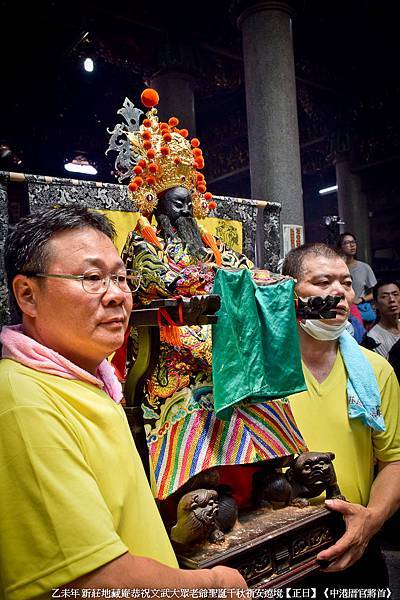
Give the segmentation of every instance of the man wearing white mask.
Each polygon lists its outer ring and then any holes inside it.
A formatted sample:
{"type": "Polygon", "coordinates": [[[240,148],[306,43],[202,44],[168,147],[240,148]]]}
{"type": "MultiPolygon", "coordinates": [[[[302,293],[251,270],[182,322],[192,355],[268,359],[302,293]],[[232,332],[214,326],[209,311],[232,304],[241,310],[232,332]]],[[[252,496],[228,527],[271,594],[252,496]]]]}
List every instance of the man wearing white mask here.
{"type": "Polygon", "coordinates": [[[310,450],[331,451],[335,453],[335,469],[342,492],[348,501],[330,500],[325,502],[329,509],[342,513],[346,527],[345,533],[334,545],[319,553],[318,558],[324,567],[324,574],[312,582],[328,585],[387,586],[387,572],[379,548],[374,538],[385,521],[396,511],[400,504],[400,410],[399,387],[392,368],[382,357],[359,346],[346,329],[349,308],[354,299],[351,275],[345,262],[335,250],[323,244],[299,246],[288,254],[283,265],[283,273],[297,279],[296,290],[299,297],[332,295],[340,297],[336,318],[323,321],[307,321],[299,323],[299,330],[303,368],[308,391],[291,396],[291,406],[297,423],[310,450]],[[374,480],[374,463],[377,475],[374,480]]]}

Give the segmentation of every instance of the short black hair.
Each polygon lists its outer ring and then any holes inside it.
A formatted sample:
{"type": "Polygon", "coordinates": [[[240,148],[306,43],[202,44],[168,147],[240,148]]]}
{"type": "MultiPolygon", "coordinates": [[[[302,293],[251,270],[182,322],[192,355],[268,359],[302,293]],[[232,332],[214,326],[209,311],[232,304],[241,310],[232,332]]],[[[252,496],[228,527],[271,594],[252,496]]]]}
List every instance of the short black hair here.
{"type": "Polygon", "coordinates": [[[357,242],[357,239],[354,233],[350,232],[344,232],[340,234],[338,239],[337,246],[340,249],[342,246],[343,239],[347,236],[349,236],[353,237],[355,242],[357,242]]]}
{"type": "Polygon", "coordinates": [[[48,243],[55,234],[62,231],[80,229],[90,227],[99,231],[114,241],[116,233],[113,225],[109,219],[100,213],[79,205],[58,205],[25,216],[16,224],[8,234],[5,244],[5,254],[4,259],[10,297],[13,303],[12,312],[21,314],[14,297],[12,289],[12,282],[17,274],[27,272],[45,272],[49,261],[48,243]]]}
{"type": "Polygon", "coordinates": [[[397,286],[400,292],[400,282],[392,278],[384,278],[379,280],[378,280],[372,291],[373,293],[373,297],[374,301],[377,301],[379,289],[384,286],[392,284],[397,286]]]}
{"type": "Polygon", "coordinates": [[[342,256],[334,247],[321,243],[317,243],[313,244],[304,244],[290,251],[285,258],[282,268],[282,274],[292,277],[299,280],[303,271],[303,263],[305,258],[310,255],[321,256],[331,259],[335,259],[339,258],[343,260],[342,256]]]}

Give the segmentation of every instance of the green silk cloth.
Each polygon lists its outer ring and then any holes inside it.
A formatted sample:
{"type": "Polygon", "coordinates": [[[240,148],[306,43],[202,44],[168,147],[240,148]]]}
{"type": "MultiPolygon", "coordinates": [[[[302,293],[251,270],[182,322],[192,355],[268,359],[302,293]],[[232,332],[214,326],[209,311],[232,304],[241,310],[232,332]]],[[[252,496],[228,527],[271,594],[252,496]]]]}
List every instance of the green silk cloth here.
{"type": "Polygon", "coordinates": [[[242,403],[258,403],[286,396],[306,390],[306,386],[301,365],[301,358],[295,311],[294,294],[294,281],[290,279],[270,285],[260,286],[255,283],[248,268],[234,271],[219,269],[214,283],[213,292],[221,297],[221,307],[217,314],[219,320],[213,325],[212,368],[214,392],[214,407],[217,418],[229,420],[234,409],[242,403]]]}

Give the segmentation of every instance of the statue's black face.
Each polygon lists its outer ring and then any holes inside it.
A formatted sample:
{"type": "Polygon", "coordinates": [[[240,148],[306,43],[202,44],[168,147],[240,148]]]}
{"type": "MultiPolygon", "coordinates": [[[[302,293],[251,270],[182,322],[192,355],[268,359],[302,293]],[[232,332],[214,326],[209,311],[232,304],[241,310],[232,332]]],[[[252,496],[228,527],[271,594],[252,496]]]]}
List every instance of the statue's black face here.
{"type": "Polygon", "coordinates": [[[159,200],[156,213],[166,215],[169,219],[172,225],[174,225],[179,217],[192,217],[192,201],[190,192],[185,187],[175,187],[166,191],[164,195],[159,200]]]}
{"type": "Polygon", "coordinates": [[[178,240],[182,242],[193,256],[200,260],[204,258],[206,254],[200,232],[192,213],[192,200],[190,192],[185,187],[177,186],[166,191],[164,195],[159,199],[155,214],[160,232],[162,236],[165,240],[178,240]]]}

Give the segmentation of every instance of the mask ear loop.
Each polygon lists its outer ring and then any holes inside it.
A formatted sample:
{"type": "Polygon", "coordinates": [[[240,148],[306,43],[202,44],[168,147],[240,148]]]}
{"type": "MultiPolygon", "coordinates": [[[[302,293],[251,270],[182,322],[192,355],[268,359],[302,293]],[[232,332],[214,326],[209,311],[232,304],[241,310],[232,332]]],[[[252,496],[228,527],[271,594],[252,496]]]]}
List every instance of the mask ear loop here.
{"type": "Polygon", "coordinates": [[[300,321],[303,319],[298,319],[297,316],[297,312],[299,304],[299,297],[295,289],[294,290],[295,308],[296,318],[299,322],[300,321]]]}

